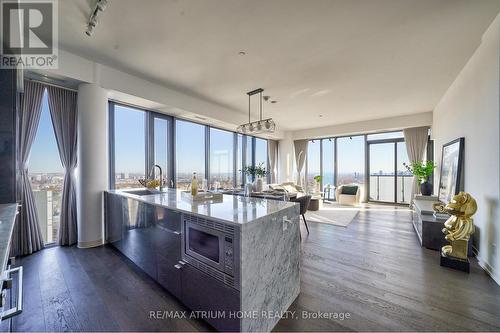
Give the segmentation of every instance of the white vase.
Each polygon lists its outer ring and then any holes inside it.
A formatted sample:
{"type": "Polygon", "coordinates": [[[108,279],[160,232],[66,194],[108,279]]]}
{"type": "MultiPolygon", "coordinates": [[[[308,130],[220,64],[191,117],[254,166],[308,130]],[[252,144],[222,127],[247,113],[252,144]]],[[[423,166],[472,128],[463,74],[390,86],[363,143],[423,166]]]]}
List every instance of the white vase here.
{"type": "Polygon", "coordinates": [[[254,192],[262,192],[263,190],[263,179],[261,177],[257,177],[257,178],[254,183],[254,192]]]}

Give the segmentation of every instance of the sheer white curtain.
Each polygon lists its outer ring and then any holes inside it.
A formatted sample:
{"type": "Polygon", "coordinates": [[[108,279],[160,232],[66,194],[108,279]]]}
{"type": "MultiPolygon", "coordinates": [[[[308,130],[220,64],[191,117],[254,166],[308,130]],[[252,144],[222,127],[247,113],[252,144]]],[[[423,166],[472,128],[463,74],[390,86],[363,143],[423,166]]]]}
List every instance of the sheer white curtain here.
{"type": "Polygon", "coordinates": [[[276,165],[278,146],[278,142],[274,140],[270,140],[266,141],[268,142],[268,154],[270,178],[271,183],[276,183],[277,179],[276,174],[276,165]]]}
{"type": "MultiPolygon", "coordinates": [[[[423,160],[428,140],[429,131],[429,127],[419,127],[404,129],[404,135],[407,152],[410,163],[421,161],[423,160]]],[[[411,195],[411,199],[410,203],[412,203],[414,199],[415,195],[420,194],[420,188],[418,183],[416,177],[413,177],[413,182],[411,195]]]]}
{"type": "Polygon", "coordinates": [[[306,140],[295,140],[294,143],[295,157],[297,169],[298,176],[297,180],[297,184],[303,187],[305,182],[304,177],[301,173],[304,168],[305,163],[307,155],[307,149],[309,140],[305,139],[306,140]]]}

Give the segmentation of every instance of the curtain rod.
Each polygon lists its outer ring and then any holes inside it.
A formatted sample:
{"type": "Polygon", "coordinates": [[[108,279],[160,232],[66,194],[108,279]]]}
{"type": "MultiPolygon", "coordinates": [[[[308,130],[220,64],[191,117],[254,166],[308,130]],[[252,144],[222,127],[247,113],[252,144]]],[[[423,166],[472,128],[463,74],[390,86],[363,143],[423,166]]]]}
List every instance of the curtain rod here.
{"type": "Polygon", "coordinates": [[[78,90],[70,88],[55,84],[46,82],[43,81],[30,78],[24,78],[25,80],[39,83],[47,86],[51,86],[75,92],[78,90]]]}

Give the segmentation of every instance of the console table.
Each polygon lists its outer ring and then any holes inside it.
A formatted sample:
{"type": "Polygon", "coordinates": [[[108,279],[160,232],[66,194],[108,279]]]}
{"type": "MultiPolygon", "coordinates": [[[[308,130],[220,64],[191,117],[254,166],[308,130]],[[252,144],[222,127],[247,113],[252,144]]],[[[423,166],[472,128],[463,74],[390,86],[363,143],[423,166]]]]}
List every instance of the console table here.
{"type": "Polygon", "coordinates": [[[435,250],[440,250],[442,246],[446,245],[447,243],[442,232],[444,225],[445,219],[436,219],[433,215],[433,204],[437,201],[430,199],[415,199],[413,204],[414,208],[412,216],[412,222],[420,243],[424,247],[435,250]]]}
{"type": "MultiPolygon", "coordinates": [[[[414,208],[412,219],[413,225],[418,237],[421,246],[434,250],[438,250],[440,251],[443,246],[448,244],[442,231],[446,219],[436,219],[434,216],[433,204],[438,201],[436,197],[424,197],[420,196],[415,199],[413,204],[414,208]]],[[[469,256],[472,256],[472,239],[470,240],[468,250],[469,256]]]]}

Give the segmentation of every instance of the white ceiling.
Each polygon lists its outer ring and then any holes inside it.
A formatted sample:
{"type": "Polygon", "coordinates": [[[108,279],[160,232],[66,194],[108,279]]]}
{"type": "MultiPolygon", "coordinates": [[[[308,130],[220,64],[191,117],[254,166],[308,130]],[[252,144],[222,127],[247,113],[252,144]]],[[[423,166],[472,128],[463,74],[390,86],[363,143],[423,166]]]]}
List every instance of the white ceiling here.
{"type": "Polygon", "coordinates": [[[59,1],[60,45],[66,50],[102,63],[242,112],[247,113],[247,91],[261,87],[279,103],[265,103],[264,116],[273,116],[280,129],[295,130],[410,114],[432,110],[479,44],[482,34],[500,10],[500,0],[189,0],[111,0],[91,38],[83,34],[93,0],[59,1]],[[238,51],[245,51],[246,55],[240,56],[238,51]]]}

